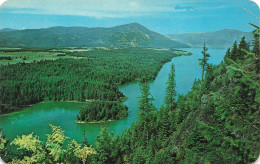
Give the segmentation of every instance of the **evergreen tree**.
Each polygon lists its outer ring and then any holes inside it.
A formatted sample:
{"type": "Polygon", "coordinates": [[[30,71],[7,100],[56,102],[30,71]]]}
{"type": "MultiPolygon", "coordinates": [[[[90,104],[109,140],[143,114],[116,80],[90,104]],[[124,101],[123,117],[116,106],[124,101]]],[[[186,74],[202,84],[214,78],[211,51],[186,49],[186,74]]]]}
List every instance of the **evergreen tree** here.
{"type": "Polygon", "coordinates": [[[171,132],[174,130],[176,129],[174,127],[172,131],[171,130],[171,128],[170,130],[172,124],[175,125],[175,117],[169,115],[169,111],[163,106],[162,105],[159,111],[158,111],[156,115],[157,115],[157,128],[158,132],[157,137],[158,143],[162,143],[160,142],[165,141],[170,133],[171,132]],[[172,122],[169,121],[172,120],[172,122]]]}
{"type": "Polygon", "coordinates": [[[232,49],[230,55],[230,59],[235,60],[236,60],[237,57],[236,57],[238,50],[237,41],[235,41],[232,47],[232,49]]]}
{"type": "Polygon", "coordinates": [[[241,40],[238,46],[238,50],[237,59],[241,59],[239,60],[243,59],[244,55],[246,55],[246,51],[245,53],[244,50],[249,51],[249,44],[245,41],[245,37],[244,35],[241,39],[241,40]]]}
{"type": "Polygon", "coordinates": [[[108,163],[111,159],[109,158],[111,154],[112,148],[112,140],[113,136],[108,130],[108,124],[106,123],[102,125],[100,134],[97,138],[96,149],[97,147],[97,161],[101,162],[102,163],[108,163]]]}
{"type": "Polygon", "coordinates": [[[231,49],[229,48],[228,48],[225,55],[229,57],[231,53],[231,49]]]}
{"type": "Polygon", "coordinates": [[[172,62],[171,69],[171,70],[168,76],[168,81],[165,83],[167,84],[166,91],[165,101],[166,107],[167,108],[171,110],[173,110],[174,109],[176,105],[175,100],[175,98],[177,94],[175,89],[176,85],[175,78],[175,68],[173,63],[172,62]]]}
{"type": "Polygon", "coordinates": [[[256,27],[256,30],[253,31],[254,39],[253,44],[253,48],[252,52],[257,55],[259,55],[260,53],[260,45],[259,41],[260,37],[259,34],[260,36],[260,27],[256,27]]]}
{"type": "Polygon", "coordinates": [[[231,50],[232,49],[228,48],[224,57],[224,62],[227,63],[229,61],[226,59],[229,59],[231,54],[231,50]]]}
{"type": "Polygon", "coordinates": [[[207,67],[208,63],[207,63],[209,59],[210,56],[207,52],[208,48],[206,46],[204,42],[203,51],[201,52],[203,56],[200,60],[199,58],[199,65],[201,66],[202,70],[202,77],[201,78],[203,82],[203,80],[205,71],[207,67]]]}
{"type": "Polygon", "coordinates": [[[150,88],[147,82],[145,82],[141,84],[141,89],[140,87],[141,92],[141,96],[139,98],[139,106],[141,117],[144,116],[144,117],[148,116],[150,111],[153,110],[154,106],[153,107],[152,101],[154,100],[149,91],[150,88]]]}
{"type": "Polygon", "coordinates": [[[155,114],[155,108],[152,103],[153,99],[154,100],[150,94],[149,90],[150,88],[147,82],[144,82],[141,86],[141,95],[139,98],[139,107],[140,111],[139,115],[138,124],[139,128],[143,130],[139,132],[142,133],[142,138],[145,142],[147,147],[149,143],[150,134],[152,133],[152,129],[154,128],[155,114]]]}
{"type": "Polygon", "coordinates": [[[189,111],[188,112],[187,105],[185,103],[185,99],[184,95],[180,95],[179,94],[178,99],[177,105],[178,113],[176,117],[176,123],[178,124],[182,123],[187,116],[189,111]]]}
{"type": "MultiPolygon", "coordinates": [[[[259,44],[260,36],[260,27],[256,27],[256,30],[253,31],[254,37],[253,43],[254,43],[252,52],[256,55],[255,56],[259,57],[260,53],[260,42],[259,44]]],[[[259,74],[260,66],[259,67],[260,63],[260,62],[259,60],[255,60],[255,65],[257,65],[257,69],[256,70],[257,74],[259,74]]]]}

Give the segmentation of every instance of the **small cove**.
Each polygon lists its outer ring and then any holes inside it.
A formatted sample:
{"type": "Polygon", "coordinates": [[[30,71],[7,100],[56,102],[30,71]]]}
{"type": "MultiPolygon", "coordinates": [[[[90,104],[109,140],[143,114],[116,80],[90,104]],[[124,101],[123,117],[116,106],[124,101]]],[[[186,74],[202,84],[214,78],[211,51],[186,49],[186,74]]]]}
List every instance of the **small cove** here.
{"type": "MultiPolygon", "coordinates": [[[[52,133],[49,124],[60,126],[65,131],[65,135],[80,142],[83,141],[84,135],[84,131],[89,143],[94,144],[97,136],[100,131],[100,124],[77,124],[74,122],[79,111],[83,103],[69,102],[42,102],[26,108],[24,110],[12,113],[0,115],[0,128],[3,128],[3,134],[9,139],[14,139],[17,135],[26,134],[33,132],[39,136],[41,140],[46,140],[46,134],[52,133]]],[[[168,78],[171,63],[175,63],[176,85],[176,89],[179,94],[186,94],[191,88],[195,78],[200,78],[201,72],[200,66],[198,64],[198,59],[201,58],[201,52],[202,48],[190,48],[182,50],[191,52],[193,56],[182,56],[174,58],[169,62],[164,64],[154,81],[150,82],[150,91],[154,99],[154,103],[156,107],[160,107],[163,103],[165,95],[165,84],[168,78]]],[[[138,107],[138,98],[140,95],[138,82],[131,82],[124,85],[120,86],[120,90],[129,99],[123,103],[129,107],[129,116],[121,120],[109,122],[109,130],[115,134],[121,134],[126,129],[130,127],[137,119],[138,107]]],[[[219,64],[222,60],[225,53],[225,49],[209,49],[209,53],[211,56],[209,62],[215,64],[219,64]]]]}

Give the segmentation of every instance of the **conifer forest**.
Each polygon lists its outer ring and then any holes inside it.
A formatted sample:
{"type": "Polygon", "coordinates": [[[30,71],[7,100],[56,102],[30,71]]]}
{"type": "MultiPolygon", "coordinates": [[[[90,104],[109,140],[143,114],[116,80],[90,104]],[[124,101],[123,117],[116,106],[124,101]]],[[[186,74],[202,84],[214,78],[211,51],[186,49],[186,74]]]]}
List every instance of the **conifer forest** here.
{"type": "MultiPolygon", "coordinates": [[[[260,81],[259,77],[260,61],[260,27],[254,20],[245,26],[250,32],[228,29],[210,31],[211,24],[206,21],[206,14],[204,15],[207,28],[197,26],[193,19],[199,20],[196,16],[186,18],[195,24],[191,27],[174,28],[183,19],[177,18],[172,27],[166,7],[159,6],[165,2],[156,3],[152,0],[147,10],[139,11],[141,2],[131,2],[125,6],[125,2],[120,2],[121,6],[107,8],[101,5],[98,11],[93,5],[88,16],[81,8],[87,8],[93,4],[82,1],[82,6],[76,6],[70,2],[71,11],[67,8],[67,13],[74,12],[65,16],[57,11],[56,15],[45,7],[39,8],[32,5],[27,8],[19,7],[26,12],[40,12],[37,14],[31,13],[31,20],[36,19],[42,25],[39,20],[45,20],[42,11],[49,12],[54,18],[47,17],[50,23],[55,18],[61,22],[65,20],[75,22],[61,26],[38,28],[14,29],[8,28],[0,29],[0,159],[9,164],[47,164],[51,163],[70,164],[247,164],[255,162],[260,156],[260,115],[259,111],[260,95],[260,81]],[[104,24],[109,24],[135,20],[139,12],[143,14],[144,22],[148,27],[135,23],[109,27],[104,24]],[[77,21],[81,22],[83,18],[97,23],[103,21],[104,27],[90,27],[77,26],[77,21]],[[150,15],[152,11],[160,15],[161,21],[150,15]],[[192,31],[194,26],[194,32],[182,33],[182,30],[192,31]],[[157,9],[150,6],[157,3],[157,9]],[[91,11],[96,16],[92,18],[91,11]],[[158,26],[152,26],[156,21],[158,26]],[[164,34],[156,32],[162,30],[164,34]],[[165,17],[170,21],[164,21],[165,17]],[[202,33],[196,31],[208,31],[202,33]]],[[[186,1],[174,6],[174,12],[178,14],[202,12],[211,9],[198,8],[203,4],[191,1],[191,7],[185,6],[186,1]]],[[[0,7],[0,19],[1,15],[20,3],[11,1],[0,7]]],[[[216,11],[225,9],[216,6],[215,1],[210,4],[216,11]]],[[[259,18],[252,12],[247,9],[246,14],[259,18]]],[[[239,0],[238,8],[246,4],[239,0]]],[[[64,0],[63,6],[65,9],[69,2],[64,0]]],[[[28,14],[18,13],[29,18],[28,14]]],[[[17,25],[22,22],[12,22],[17,25]]]]}

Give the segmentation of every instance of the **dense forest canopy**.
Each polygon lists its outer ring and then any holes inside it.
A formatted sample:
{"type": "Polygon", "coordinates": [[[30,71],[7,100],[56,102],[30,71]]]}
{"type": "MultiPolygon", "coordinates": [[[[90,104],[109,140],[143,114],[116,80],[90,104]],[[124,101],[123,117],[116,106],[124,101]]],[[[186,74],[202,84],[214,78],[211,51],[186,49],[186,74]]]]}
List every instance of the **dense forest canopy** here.
{"type": "MultiPolygon", "coordinates": [[[[145,76],[151,80],[155,78],[163,63],[169,61],[174,57],[181,55],[190,55],[181,51],[177,51],[162,49],[140,48],[114,48],[110,49],[106,48],[93,48],[75,52],[60,50],[66,52],[65,55],[74,58],[64,58],[53,60],[48,60],[32,61],[32,63],[26,63],[22,62],[15,64],[2,65],[0,75],[0,94],[0,113],[5,113],[14,111],[26,106],[32,104],[46,100],[49,101],[76,101],[85,102],[91,101],[91,103],[82,109],[77,120],[80,121],[95,121],[120,119],[127,116],[127,108],[120,104],[124,95],[118,90],[118,85],[135,80],[142,81],[142,77],[145,76]],[[90,109],[93,110],[94,106],[96,111],[88,112],[90,109]],[[100,100],[98,101],[92,101],[93,100],[100,100]]],[[[44,49],[40,48],[33,51],[39,53],[53,51],[52,49],[44,49]]],[[[17,51],[22,54],[31,49],[18,49],[17,51]]],[[[6,51],[11,51],[7,49],[6,51]]]]}
{"type": "Polygon", "coordinates": [[[128,24],[107,28],[98,27],[94,28],[82,27],[54,27],[42,29],[11,30],[4,32],[0,30],[0,46],[11,47],[15,46],[24,47],[140,47],[163,48],[185,48],[190,47],[185,44],[172,40],[165,36],[150,30],[147,28],[137,23],[128,24]]]}
{"type": "Polygon", "coordinates": [[[128,110],[127,106],[123,105],[120,101],[107,101],[101,100],[103,101],[95,100],[88,103],[82,108],[77,116],[77,118],[76,122],[79,123],[86,123],[84,122],[92,123],[96,123],[101,121],[105,121],[118,120],[123,118],[127,116],[128,114],[128,110]]]}
{"type": "Polygon", "coordinates": [[[2,112],[7,112],[8,109],[41,101],[46,98],[50,100],[71,100],[84,101],[88,99],[97,99],[83,109],[78,117],[79,120],[93,120],[92,116],[99,115],[101,119],[106,118],[106,114],[89,114],[92,108],[97,108],[103,113],[103,106],[122,106],[118,101],[123,96],[116,85],[139,79],[141,83],[141,95],[139,99],[139,112],[137,121],[130,128],[125,130],[121,136],[115,136],[108,131],[107,122],[102,128],[95,145],[90,146],[85,138],[84,143],[79,143],[66,137],[61,127],[51,125],[52,134],[48,134],[46,143],[42,142],[39,137],[33,134],[18,136],[11,142],[0,131],[0,155],[5,161],[15,163],[105,163],[245,163],[252,163],[259,157],[260,149],[259,105],[260,101],[259,86],[259,55],[260,51],[259,44],[259,27],[254,32],[253,46],[249,44],[243,36],[239,42],[234,42],[233,46],[227,50],[223,62],[218,65],[209,64],[206,44],[203,48],[201,61],[202,71],[202,77],[194,82],[192,90],[185,95],[179,95],[176,100],[175,81],[175,66],[171,65],[171,71],[167,82],[165,104],[158,109],[153,105],[153,99],[149,90],[148,80],[155,77],[162,64],[168,61],[176,55],[169,50],[160,50],[137,48],[129,49],[129,48],[71,53],[80,59],[63,59],[52,61],[42,61],[28,64],[22,63],[11,65],[1,66],[1,103],[2,112]]]}
{"type": "Polygon", "coordinates": [[[81,144],[72,140],[66,147],[63,142],[67,139],[60,127],[52,126],[53,134],[48,134],[46,143],[42,143],[37,136],[32,134],[20,136],[10,143],[0,132],[0,153],[4,160],[16,163],[21,163],[25,161],[29,163],[46,162],[58,162],[73,163],[77,162],[98,163],[250,163],[255,161],[258,157],[260,153],[259,122],[259,82],[258,78],[259,70],[259,59],[257,54],[259,54],[259,35],[255,35],[255,41],[252,49],[250,49],[248,44],[243,37],[239,43],[235,43],[231,49],[228,49],[223,62],[218,65],[207,64],[205,76],[203,80],[195,80],[191,91],[185,95],[179,95],[177,101],[175,98],[174,65],[172,65],[167,84],[165,105],[156,110],[153,104],[153,99],[149,92],[149,86],[146,80],[141,84],[141,95],[139,98],[139,113],[137,122],[132,125],[129,129],[125,130],[121,136],[115,136],[109,132],[106,123],[102,128],[101,132],[97,139],[97,143],[92,147],[88,145],[86,140],[81,144]],[[20,151],[10,151],[15,149],[20,151]]]}
{"type": "Polygon", "coordinates": [[[166,37],[167,35],[170,39],[181,42],[193,47],[202,47],[205,41],[207,45],[207,47],[212,48],[225,48],[225,49],[231,46],[235,40],[239,40],[241,37],[246,36],[247,41],[250,42],[254,39],[253,36],[254,35],[250,32],[244,32],[239,30],[233,29],[224,29],[216,31],[197,32],[178,34],[167,34],[166,37]]]}

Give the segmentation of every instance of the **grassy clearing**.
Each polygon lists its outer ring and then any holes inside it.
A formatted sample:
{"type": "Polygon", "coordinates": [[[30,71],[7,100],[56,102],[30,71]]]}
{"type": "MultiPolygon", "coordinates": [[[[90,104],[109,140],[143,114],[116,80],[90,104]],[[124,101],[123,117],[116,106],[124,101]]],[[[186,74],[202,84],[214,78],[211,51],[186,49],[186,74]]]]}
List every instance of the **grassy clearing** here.
{"type": "MultiPolygon", "coordinates": [[[[16,48],[4,47],[0,47],[0,65],[4,65],[22,63],[30,63],[43,60],[53,60],[71,58],[75,59],[79,59],[84,58],[73,54],[80,52],[85,52],[90,51],[91,54],[93,51],[108,50],[116,50],[117,48],[98,47],[92,48],[74,48],[74,47],[55,49],[34,49],[16,48]]],[[[173,51],[175,54],[180,55],[188,55],[188,52],[180,51],[173,51]]],[[[168,51],[168,49],[160,49],[146,48],[148,49],[152,49],[156,51],[168,51]]]]}
{"type": "MultiPolygon", "coordinates": [[[[0,65],[4,65],[21,63],[25,62],[26,63],[30,63],[43,60],[55,60],[63,58],[64,59],[69,58],[78,59],[81,57],[70,56],[68,55],[64,52],[43,52],[25,51],[17,52],[10,52],[0,51],[0,65]],[[10,59],[6,59],[3,57],[11,57],[11,61],[10,59]]],[[[12,48],[8,48],[8,50],[17,50],[13,48],[12,48]]],[[[6,47],[5,50],[7,50],[6,47]]]]}
{"type": "MultiPolygon", "coordinates": [[[[59,53],[40,52],[0,52],[0,57],[11,57],[12,60],[0,60],[0,64],[5,65],[10,64],[14,64],[22,62],[29,63],[33,62],[33,61],[48,60],[54,60],[59,58],[61,57],[56,55],[59,53]]],[[[62,57],[64,57],[63,55],[62,57]]]]}

